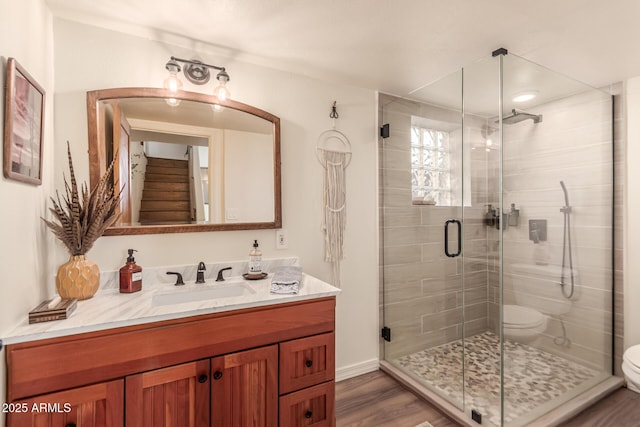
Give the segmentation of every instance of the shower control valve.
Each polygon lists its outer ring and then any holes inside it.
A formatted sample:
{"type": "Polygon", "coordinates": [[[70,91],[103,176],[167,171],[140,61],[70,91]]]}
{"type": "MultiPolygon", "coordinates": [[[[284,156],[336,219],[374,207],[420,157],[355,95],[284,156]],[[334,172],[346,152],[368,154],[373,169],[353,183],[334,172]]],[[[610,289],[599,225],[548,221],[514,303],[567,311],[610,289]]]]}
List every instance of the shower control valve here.
{"type": "Polygon", "coordinates": [[[531,240],[535,243],[540,243],[538,242],[547,240],[547,219],[530,219],[529,222],[529,240],[531,240]]]}

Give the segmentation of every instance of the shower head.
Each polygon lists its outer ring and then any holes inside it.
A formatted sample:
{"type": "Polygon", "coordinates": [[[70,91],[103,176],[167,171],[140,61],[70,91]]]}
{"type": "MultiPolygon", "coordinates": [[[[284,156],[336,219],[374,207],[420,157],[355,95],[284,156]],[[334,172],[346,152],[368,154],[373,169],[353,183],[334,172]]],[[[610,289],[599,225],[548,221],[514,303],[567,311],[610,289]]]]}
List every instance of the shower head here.
{"type": "Polygon", "coordinates": [[[537,115],[518,110],[514,108],[511,115],[503,117],[503,124],[515,124],[528,119],[532,119],[535,124],[540,123],[543,117],[541,114],[537,115]]]}

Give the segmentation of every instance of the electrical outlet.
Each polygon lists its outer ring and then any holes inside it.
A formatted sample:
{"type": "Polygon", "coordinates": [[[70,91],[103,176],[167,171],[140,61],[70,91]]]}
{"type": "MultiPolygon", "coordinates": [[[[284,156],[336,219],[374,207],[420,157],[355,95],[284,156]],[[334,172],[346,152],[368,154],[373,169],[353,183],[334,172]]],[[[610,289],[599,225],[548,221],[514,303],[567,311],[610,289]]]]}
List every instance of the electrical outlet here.
{"type": "Polygon", "coordinates": [[[282,229],[278,229],[277,231],[276,229],[276,248],[279,249],[287,249],[288,247],[288,238],[286,230],[282,229]]]}

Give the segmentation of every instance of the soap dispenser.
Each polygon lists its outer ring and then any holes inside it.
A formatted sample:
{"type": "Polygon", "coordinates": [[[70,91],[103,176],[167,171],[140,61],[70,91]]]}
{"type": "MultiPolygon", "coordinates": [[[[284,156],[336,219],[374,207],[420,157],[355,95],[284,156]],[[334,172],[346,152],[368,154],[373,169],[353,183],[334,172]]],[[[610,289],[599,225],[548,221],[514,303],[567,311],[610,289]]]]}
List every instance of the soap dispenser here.
{"type": "Polygon", "coordinates": [[[142,286],[142,266],[137,265],[133,256],[134,249],[128,249],[128,255],[126,264],[119,270],[120,275],[119,284],[120,293],[133,293],[141,290],[142,286]]]}
{"type": "Polygon", "coordinates": [[[262,257],[262,253],[259,248],[257,240],[254,240],[253,248],[249,255],[249,268],[248,275],[251,277],[256,277],[262,275],[261,263],[262,257]]]}

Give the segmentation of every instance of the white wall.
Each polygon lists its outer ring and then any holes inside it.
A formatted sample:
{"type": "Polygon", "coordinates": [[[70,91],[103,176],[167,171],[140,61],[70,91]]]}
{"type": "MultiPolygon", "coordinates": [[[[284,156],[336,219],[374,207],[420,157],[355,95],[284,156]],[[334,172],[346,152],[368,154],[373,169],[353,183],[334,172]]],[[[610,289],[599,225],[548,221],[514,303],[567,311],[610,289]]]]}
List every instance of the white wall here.
{"type": "MultiPolygon", "coordinates": [[[[56,186],[60,188],[64,159],[64,142],[70,140],[79,180],[88,178],[86,106],[85,93],[89,90],[125,86],[161,87],[166,71],[164,66],[170,55],[186,58],[198,57],[206,62],[224,65],[231,76],[230,87],[233,99],[256,106],[280,117],[281,123],[283,226],[288,230],[289,244],[287,250],[275,250],[275,231],[268,230],[102,237],[87,256],[105,270],[117,269],[124,263],[128,247],[137,249],[136,261],[144,267],[246,259],[254,239],[259,240],[265,258],[292,255],[299,256],[305,271],[324,280],[330,280],[330,267],[323,259],[324,250],[321,230],[322,168],[314,156],[317,136],[331,126],[330,111],[335,99],[340,115],[336,126],[349,137],[353,151],[352,161],[347,171],[348,213],[342,279],[343,293],[338,297],[336,359],[338,369],[349,368],[350,373],[357,373],[359,365],[374,366],[378,355],[377,271],[376,136],[375,116],[376,98],[373,91],[316,80],[235,61],[207,52],[207,46],[193,43],[184,44],[198,47],[195,52],[150,39],[163,37],[158,33],[147,38],[131,36],[63,20],[54,19],[55,44],[56,96],[55,146],[56,186]]],[[[194,87],[185,82],[185,90],[210,91],[214,86],[194,87]]],[[[67,255],[57,246],[56,263],[62,263],[67,255]]]]}
{"type": "Polygon", "coordinates": [[[626,205],[625,220],[624,275],[624,348],[634,345],[640,344],[640,289],[640,264],[638,260],[640,256],[640,224],[638,220],[640,216],[640,193],[637,186],[640,181],[640,169],[635,164],[640,157],[640,76],[627,80],[625,86],[626,102],[626,118],[627,128],[625,196],[626,205]]]}
{"type": "Polygon", "coordinates": [[[166,159],[181,160],[187,161],[188,157],[186,153],[187,147],[186,145],[182,145],[171,143],[157,142],[151,141],[146,143],[144,150],[148,157],[154,157],[166,159]]]}
{"type": "Polygon", "coordinates": [[[230,210],[235,211],[237,222],[249,222],[274,221],[274,199],[273,184],[274,178],[273,157],[273,136],[269,134],[263,134],[229,130],[224,130],[224,141],[225,209],[227,213],[227,221],[231,222],[228,214],[230,210]]]}
{"type": "MultiPolygon", "coordinates": [[[[53,74],[52,17],[43,0],[26,0],[22,1],[0,0],[0,51],[3,66],[0,72],[0,87],[4,88],[7,57],[14,57],[45,90],[46,94],[43,165],[43,184],[37,187],[0,177],[0,198],[3,202],[2,217],[0,224],[0,241],[2,245],[0,252],[0,269],[2,276],[0,283],[0,336],[15,323],[26,318],[28,311],[51,293],[52,289],[45,286],[47,276],[52,275],[53,267],[48,251],[53,239],[39,218],[45,215],[47,197],[51,192],[53,171],[53,74]]],[[[5,355],[3,350],[0,354],[3,362],[0,369],[0,402],[5,402],[5,355]]],[[[4,117],[4,89],[0,103],[0,117],[4,117]]],[[[5,415],[0,414],[0,426],[4,425],[5,415]]],[[[0,140],[5,135],[1,131],[0,140]]]]}

